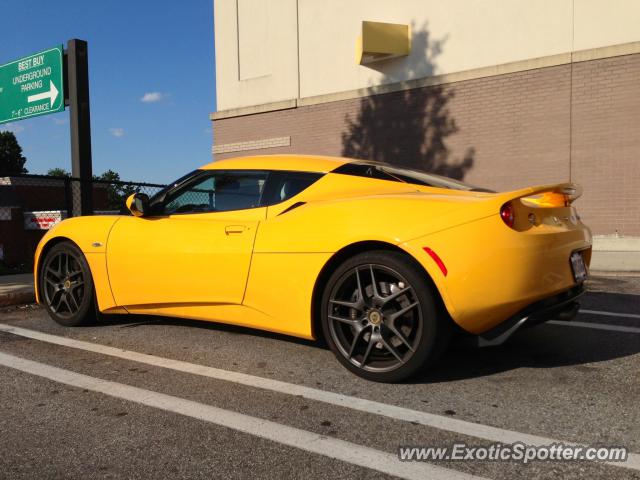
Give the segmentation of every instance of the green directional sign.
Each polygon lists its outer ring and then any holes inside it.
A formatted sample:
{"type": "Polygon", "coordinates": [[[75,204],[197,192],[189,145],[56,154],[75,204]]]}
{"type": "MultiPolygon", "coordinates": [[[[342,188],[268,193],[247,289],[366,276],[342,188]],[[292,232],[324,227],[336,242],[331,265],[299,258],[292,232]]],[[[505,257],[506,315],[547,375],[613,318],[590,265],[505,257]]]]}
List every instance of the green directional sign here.
{"type": "Polygon", "coordinates": [[[0,66],[0,123],[15,121],[40,115],[64,111],[63,71],[63,48],[62,45],[34,54],[0,66]]]}

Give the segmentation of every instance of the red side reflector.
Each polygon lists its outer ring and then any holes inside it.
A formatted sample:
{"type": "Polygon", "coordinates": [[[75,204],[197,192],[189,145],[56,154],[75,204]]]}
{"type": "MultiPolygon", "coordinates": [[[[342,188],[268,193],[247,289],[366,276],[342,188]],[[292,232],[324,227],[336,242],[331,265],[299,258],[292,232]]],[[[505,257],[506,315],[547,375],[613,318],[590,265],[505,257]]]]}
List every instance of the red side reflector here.
{"type": "Polygon", "coordinates": [[[446,276],[447,276],[448,271],[446,267],[441,259],[433,250],[428,247],[423,247],[423,249],[434,261],[440,269],[445,277],[446,276]]]}
{"type": "Polygon", "coordinates": [[[515,215],[514,208],[511,202],[508,202],[502,206],[500,211],[500,215],[505,224],[511,228],[515,227],[514,226],[515,220],[515,215]]]}

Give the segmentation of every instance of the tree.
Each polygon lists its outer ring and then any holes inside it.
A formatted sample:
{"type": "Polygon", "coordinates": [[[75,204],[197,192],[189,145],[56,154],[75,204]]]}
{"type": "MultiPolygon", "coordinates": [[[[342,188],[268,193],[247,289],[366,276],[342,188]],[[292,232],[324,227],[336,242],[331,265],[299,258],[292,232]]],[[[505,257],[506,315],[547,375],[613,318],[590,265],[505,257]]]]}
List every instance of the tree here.
{"type": "Polygon", "coordinates": [[[46,175],[50,176],[59,177],[69,177],[71,176],[70,172],[69,172],[62,168],[56,167],[55,168],[49,169],[46,174],[46,175]]]}
{"type": "Polygon", "coordinates": [[[7,131],[0,131],[0,173],[27,173],[28,171],[24,167],[26,159],[22,154],[22,150],[13,132],[7,131]]]}
{"type": "Polygon", "coordinates": [[[114,182],[121,181],[119,174],[110,169],[98,176],[96,175],[93,176],[94,180],[110,181],[114,182]]]}
{"type": "Polygon", "coordinates": [[[141,188],[126,184],[123,184],[119,174],[110,169],[98,176],[94,175],[94,180],[107,185],[107,195],[108,209],[116,210],[125,211],[125,201],[127,197],[133,193],[138,193],[141,188]]]}
{"type": "MultiPolygon", "coordinates": [[[[468,146],[462,158],[454,158],[447,144],[447,139],[459,132],[459,128],[449,110],[448,104],[455,94],[454,86],[433,85],[428,87],[415,88],[388,93],[383,86],[370,88],[370,95],[361,98],[359,111],[346,117],[346,129],[342,135],[342,156],[381,161],[434,173],[461,180],[474,165],[475,149],[468,146]]],[[[411,65],[401,58],[391,59],[369,66],[384,74],[379,85],[392,84],[398,81],[394,73],[402,66],[402,70],[408,78],[419,78],[436,72],[435,58],[440,55],[443,48],[444,40],[433,40],[425,24],[421,29],[413,26],[412,49],[416,54],[411,65]]]]}

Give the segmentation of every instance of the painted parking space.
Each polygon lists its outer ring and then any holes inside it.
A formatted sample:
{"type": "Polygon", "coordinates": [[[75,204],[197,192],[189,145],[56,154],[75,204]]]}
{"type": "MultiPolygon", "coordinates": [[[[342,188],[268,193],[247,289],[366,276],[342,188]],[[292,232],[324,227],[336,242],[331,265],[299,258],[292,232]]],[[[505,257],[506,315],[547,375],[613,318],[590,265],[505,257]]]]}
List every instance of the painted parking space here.
{"type": "MultiPolygon", "coordinates": [[[[258,452],[281,452],[279,462],[296,466],[309,463],[311,471],[329,471],[352,478],[374,475],[411,478],[417,470],[431,478],[464,478],[471,475],[487,478],[512,478],[517,475],[548,476],[562,472],[563,477],[624,478],[638,476],[639,439],[637,397],[639,390],[633,376],[640,365],[640,342],[637,332],[546,324],[520,332],[504,346],[480,350],[455,347],[448,352],[440,366],[403,385],[371,384],[340,369],[330,351],[315,343],[233,327],[154,317],[112,317],[102,324],[86,328],[68,329],[54,325],[40,308],[22,307],[3,311],[0,332],[0,352],[21,362],[35,362],[37,370],[56,369],[108,383],[115,393],[124,386],[142,390],[144,398],[163,398],[170,403],[195,402],[200,409],[237,418],[249,417],[288,434],[269,439],[260,432],[239,430],[208,442],[219,453],[206,459],[183,450],[179,453],[208,472],[225,459],[236,466],[248,461],[246,451],[221,439],[238,434],[258,452]],[[454,461],[421,462],[421,467],[398,465],[394,458],[400,445],[447,446],[459,441],[478,446],[521,441],[530,444],[624,445],[631,454],[625,464],[594,462],[537,462],[524,466],[516,462],[454,461]],[[314,446],[313,438],[327,438],[325,450],[307,448],[281,441],[299,433],[314,446]],[[358,454],[349,458],[337,454],[348,449],[358,454]],[[371,453],[379,461],[362,465],[371,453]]],[[[127,412],[142,408],[145,413],[121,417],[142,431],[150,428],[141,416],[168,415],[173,419],[159,430],[185,445],[191,445],[190,433],[194,428],[227,431],[234,427],[171,411],[149,413],[157,407],[72,384],[37,389],[59,391],[70,400],[55,408],[32,392],[17,401],[25,411],[32,410],[54,429],[60,429],[54,417],[79,414],[82,418],[95,413],[79,399],[83,391],[102,402],[135,403],[143,407],[118,407],[127,412]]],[[[37,374],[3,364],[0,373],[11,397],[31,383],[59,383],[54,378],[36,380],[37,374]]],[[[575,321],[613,326],[624,320],[631,329],[636,319],[582,312],[575,321]]],[[[12,423],[14,409],[2,413],[7,432],[20,428],[12,423]]],[[[108,445],[121,430],[102,429],[98,433],[108,445]]],[[[129,472],[137,461],[124,459],[119,467],[129,472]]],[[[2,461],[16,469],[19,457],[10,455],[2,461]]],[[[274,463],[263,462],[259,468],[266,477],[274,463]]],[[[173,447],[161,444],[155,447],[161,452],[173,447]]],[[[71,460],[57,459],[54,463],[59,466],[71,460]]],[[[80,435],[77,424],[69,435],[80,435]]],[[[173,463],[175,452],[165,452],[173,463]]],[[[608,311],[602,303],[595,311],[608,311]]]]}

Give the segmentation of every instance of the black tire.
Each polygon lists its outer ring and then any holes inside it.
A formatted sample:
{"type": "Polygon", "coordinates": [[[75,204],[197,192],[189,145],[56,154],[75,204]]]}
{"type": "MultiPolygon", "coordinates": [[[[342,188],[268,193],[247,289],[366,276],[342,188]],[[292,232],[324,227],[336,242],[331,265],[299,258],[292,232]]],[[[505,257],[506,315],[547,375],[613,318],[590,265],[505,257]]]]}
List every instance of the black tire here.
{"type": "Polygon", "coordinates": [[[39,272],[39,283],[40,301],[52,319],[59,324],[65,326],[80,326],[92,323],[96,318],[94,286],[90,269],[84,255],[76,245],[68,241],[64,241],[52,247],[46,254],[39,272]]]}
{"type": "Polygon", "coordinates": [[[321,319],[324,336],[329,346],[339,361],[352,372],[361,377],[373,381],[391,383],[406,380],[421,370],[432,365],[446,349],[451,333],[451,323],[443,314],[436,299],[437,292],[433,291],[424,271],[405,255],[399,252],[379,250],[358,254],[344,261],[329,278],[322,297],[321,319]]]}

